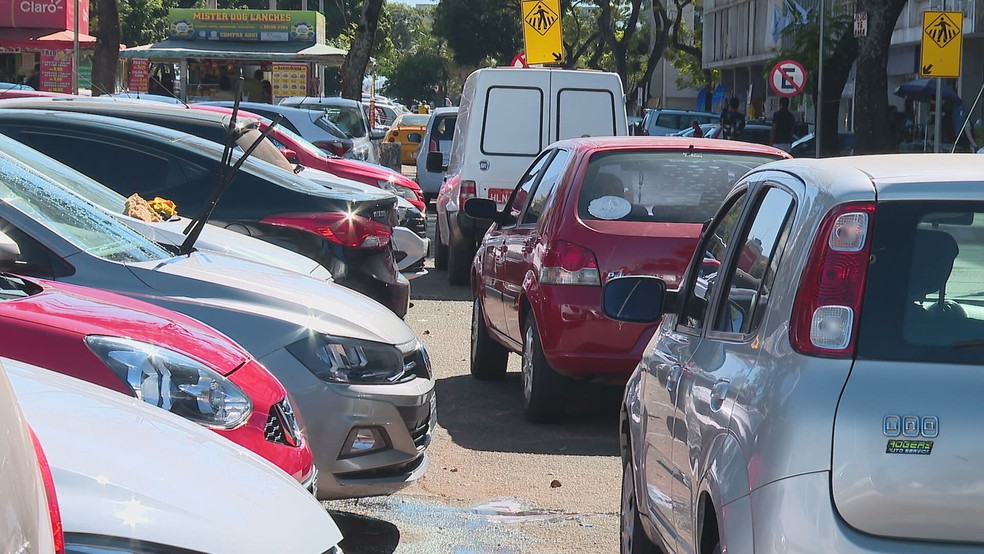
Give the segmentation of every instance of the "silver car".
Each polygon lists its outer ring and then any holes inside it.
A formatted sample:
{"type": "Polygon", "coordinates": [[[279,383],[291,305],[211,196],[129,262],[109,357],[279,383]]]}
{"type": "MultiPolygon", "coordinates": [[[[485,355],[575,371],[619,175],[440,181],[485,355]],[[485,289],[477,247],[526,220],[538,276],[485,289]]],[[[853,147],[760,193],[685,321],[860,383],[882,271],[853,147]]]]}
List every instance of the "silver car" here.
{"type": "Polygon", "coordinates": [[[424,474],[430,462],[425,454],[436,420],[433,382],[428,355],[412,330],[384,306],[356,292],[322,280],[233,257],[197,251],[181,257],[144,237],[73,193],[81,187],[60,184],[88,178],[5,137],[0,137],[0,243],[12,242],[17,246],[0,248],[0,269],[108,290],[133,297],[194,317],[226,334],[249,351],[283,383],[295,400],[319,470],[319,498],[335,498],[390,494],[414,482],[424,474]]]}
{"type": "Polygon", "coordinates": [[[452,140],[457,119],[458,108],[454,107],[448,108],[438,108],[433,111],[417,154],[417,181],[423,192],[427,198],[436,197],[443,183],[444,171],[431,171],[427,169],[427,157],[430,152],[442,152],[442,166],[446,166],[449,157],[452,140]]]}
{"type": "Polygon", "coordinates": [[[652,277],[612,278],[603,289],[605,313],[628,324],[663,319],[625,391],[620,430],[623,458],[621,552],[741,553],[980,552],[984,543],[984,451],[976,421],[984,371],[984,164],[975,155],[909,155],[786,161],[764,165],[742,178],[705,230],[680,290],[668,294],[662,281],[652,277]]]}

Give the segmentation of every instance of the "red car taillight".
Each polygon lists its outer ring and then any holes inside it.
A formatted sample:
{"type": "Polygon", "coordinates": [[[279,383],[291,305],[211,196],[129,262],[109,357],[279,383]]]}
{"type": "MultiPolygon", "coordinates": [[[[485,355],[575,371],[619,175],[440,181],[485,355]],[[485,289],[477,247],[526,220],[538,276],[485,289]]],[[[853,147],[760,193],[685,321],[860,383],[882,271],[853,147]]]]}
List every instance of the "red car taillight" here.
{"type": "Polygon", "coordinates": [[[319,141],[314,143],[318,148],[332,153],[337,156],[342,157],[349,151],[349,148],[343,143],[339,141],[319,141]]]}
{"type": "Polygon", "coordinates": [[[870,240],[875,211],[875,203],[851,203],[836,207],[826,216],[814,241],[807,264],[801,279],[791,320],[791,342],[795,350],[808,355],[836,358],[851,358],[855,353],[860,312],[870,255],[870,240]]]}
{"type": "Polygon", "coordinates": [[[335,212],[321,213],[282,214],[261,219],[263,223],[298,229],[316,234],[338,245],[353,248],[380,248],[388,245],[392,235],[392,228],[388,226],[357,215],[335,212]]]}
{"type": "Polygon", "coordinates": [[[469,180],[462,180],[458,189],[459,193],[459,199],[458,206],[464,206],[465,200],[476,197],[476,185],[475,181],[469,180]]]}
{"type": "Polygon", "coordinates": [[[567,241],[557,240],[549,245],[544,253],[540,273],[540,284],[555,285],[600,285],[600,274],[594,253],[590,250],[581,246],[567,241]]]}
{"type": "Polygon", "coordinates": [[[37,437],[33,430],[29,428],[34,449],[38,462],[46,497],[52,527],[53,539],[56,554],[65,554],[65,543],[61,517],[53,478],[50,467],[45,454],[37,437]]]}

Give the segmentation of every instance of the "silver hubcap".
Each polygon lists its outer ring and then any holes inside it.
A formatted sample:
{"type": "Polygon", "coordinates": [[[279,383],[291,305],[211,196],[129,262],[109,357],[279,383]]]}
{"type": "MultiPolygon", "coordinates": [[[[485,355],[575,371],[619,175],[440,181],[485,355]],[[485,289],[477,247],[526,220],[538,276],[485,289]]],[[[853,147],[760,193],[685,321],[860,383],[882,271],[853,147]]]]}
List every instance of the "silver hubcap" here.
{"type": "Polygon", "coordinates": [[[630,554],[632,551],[632,540],[634,533],[634,522],[635,506],[634,497],[632,489],[633,485],[630,475],[630,466],[626,465],[623,471],[622,493],[621,506],[620,536],[621,550],[622,554],[630,554]]]}
{"type": "Polygon", "coordinates": [[[533,363],[532,342],[534,338],[533,326],[531,325],[526,329],[522,359],[522,373],[524,400],[528,406],[532,395],[533,381],[533,363]]]}

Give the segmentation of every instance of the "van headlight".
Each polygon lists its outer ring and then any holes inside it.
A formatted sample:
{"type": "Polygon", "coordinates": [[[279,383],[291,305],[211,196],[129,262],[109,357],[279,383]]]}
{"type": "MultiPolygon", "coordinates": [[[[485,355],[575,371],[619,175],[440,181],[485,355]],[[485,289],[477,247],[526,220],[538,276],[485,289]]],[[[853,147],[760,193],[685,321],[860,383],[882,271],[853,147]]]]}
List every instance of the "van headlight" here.
{"type": "Polygon", "coordinates": [[[201,363],[186,356],[168,349],[142,342],[118,337],[91,335],[84,339],[88,347],[115,373],[126,383],[138,399],[210,428],[232,429],[244,423],[252,411],[252,402],[240,388],[225,377],[201,363]]]}
{"type": "Polygon", "coordinates": [[[397,381],[405,374],[402,353],[394,346],[389,344],[323,335],[314,335],[289,345],[287,349],[293,356],[319,378],[328,382],[356,384],[389,384],[397,381]]]}

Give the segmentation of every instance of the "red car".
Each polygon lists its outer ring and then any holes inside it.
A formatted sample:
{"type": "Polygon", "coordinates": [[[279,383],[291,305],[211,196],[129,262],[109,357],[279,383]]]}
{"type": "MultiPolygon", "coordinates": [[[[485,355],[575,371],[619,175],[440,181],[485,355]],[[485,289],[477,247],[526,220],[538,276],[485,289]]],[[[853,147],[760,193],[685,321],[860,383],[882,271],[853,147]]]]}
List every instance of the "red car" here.
{"type": "MultiPolygon", "coordinates": [[[[397,172],[381,166],[339,157],[329,157],[318,147],[284,127],[279,126],[270,133],[269,138],[287,155],[290,162],[333,174],[339,177],[375,187],[387,189],[411,202],[422,214],[426,213],[426,205],[422,191],[415,181],[397,172]],[[295,156],[292,160],[291,153],[295,156]]],[[[231,113],[231,108],[210,105],[190,104],[189,108],[222,113],[231,113]]],[[[261,131],[266,129],[268,119],[263,116],[241,109],[238,115],[261,120],[261,131]]]]}
{"type": "Polygon", "coordinates": [[[79,286],[0,274],[0,356],[54,370],[143,400],[207,427],[270,461],[313,490],[316,476],[311,449],[303,436],[283,385],[262,365],[232,340],[198,321],[163,308],[115,294],[79,286]]]}
{"type": "Polygon", "coordinates": [[[765,162],[790,157],[782,150],[740,142],[670,137],[579,138],[555,143],[540,154],[521,179],[501,213],[489,199],[469,199],[464,208],[470,216],[494,221],[479,247],[471,267],[471,286],[474,298],[471,343],[471,373],[480,380],[504,377],[508,352],[522,354],[523,406],[527,418],[538,423],[563,415],[570,378],[606,382],[624,382],[638,362],[657,325],[622,323],[605,318],[600,306],[602,283],[611,277],[625,275],[656,275],[673,288],[678,285],[695,247],[704,221],[711,218],[734,183],[747,171],[765,162]]]}

